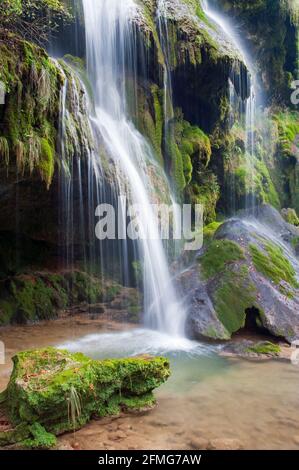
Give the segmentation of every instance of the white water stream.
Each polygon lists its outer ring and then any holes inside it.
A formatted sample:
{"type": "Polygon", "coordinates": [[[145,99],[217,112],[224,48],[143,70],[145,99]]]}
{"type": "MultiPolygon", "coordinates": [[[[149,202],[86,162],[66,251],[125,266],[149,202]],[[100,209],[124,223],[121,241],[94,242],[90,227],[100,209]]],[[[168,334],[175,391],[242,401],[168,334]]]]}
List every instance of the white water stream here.
{"type": "Polygon", "coordinates": [[[93,118],[93,123],[99,130],[109,155],[125,176],[129,186],[131,202],[142,207],[138,215],[139,231],[142,240],[137,244],[143,261],[144,277],[144,298],[145,320],[146,326],[174,336],[184,336],[185,313],[184,309],[178,301],[170,276],[167,260],[162,243],[159,236],[159,231],[151,204],[150,193],[150,182],[147,173],[147,161],[155,161],[151,149],[145,139],[137,130],[128,116],[126,102],[126,67],[127,63],[134,60],[134,37],[131,19],[137,6],[133,0],[83,0],[86,34],[87,60],[87,70],[93,89],[95,105],[95,114],[93,118]]]}
{"type": "MultiPolygon", "coordinates": [[[[256,122],[257,100],[257,81],[254,66],[249,53],[246,48],[236,30],[226,17],[212,7],[208,0],[202,0],[201,5],[207,17],[221,29],[233,45],[239,52],[249,72],[249,76],[250,84],[247,80],[243,81],[241,76],[237,76],[240,96],[236,95],[235,84],[236,77],[233,70],[229,85],[230,92],[229,93],[230,105],[234,116],[235,112],[243,114],[244,118],[244,124],[246,133],[245,150],[246,159],[245,163],[246,167],[246,195],[245,207],[248,209],[252,208],[254,204],[253,196],[254,188],[254,180],[255,132],[256,122]],[[242,90],[242,88],[249,86],[249,96],[243,103],[241,97],[248,90],[242,90]]],[[[232,182],[233,189],[234,191],[234,182],[232,182]]]]}

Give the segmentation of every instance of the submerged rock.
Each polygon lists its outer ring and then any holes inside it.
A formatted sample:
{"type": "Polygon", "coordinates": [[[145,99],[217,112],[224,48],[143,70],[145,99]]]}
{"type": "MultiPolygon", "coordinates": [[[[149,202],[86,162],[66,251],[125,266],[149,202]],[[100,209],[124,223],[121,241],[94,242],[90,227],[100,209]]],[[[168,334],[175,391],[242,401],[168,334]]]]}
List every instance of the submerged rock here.
{"type": "Polygon", "coordinates": [[[204,337],[212,339],[228,339],[236,332],[248,325],[257,329],[266,330],[275,336],[283,337],[290,342],[299,336],[299,265],[293,242],[298,236],[299,232],[297,228],[285,222],[279,212],[269,206],[261,206],[253,217],[245,213],[241,217],[228,220],[217,230],[213,238],[199,255],[192,267],[183,273],[180,280],[190,306],[187,328],[189,333],[196,338],[204,337]]]}
{"type": "Polygon", "coordinates": [[[227,357],[239,357],[247,359],[260,360],[269,360],[277,358],[277,359],[290,360],[291,358],[292,348],[288,345],[284,343],[275,344],[269,341],[258,341],[258,342],[250,340],[241,340],[237,341],[233,341],[226,344],[221,350],[220,355],[227,357]]]}
{"type": "Polygon", "coordinates": [[[18,354],[13,358],[14,368],[7,389],[0,396],[0,411],[8,416],[11,426],[0,432],[0,445],[4,446],[16,443],[28,447],[39,447],[43,448],[52,447],[56,442],[55,436],[68,431],[73,431],[80,428],[94,417],[102,417],[110,415],[118,415],[121,411],[140,410],[152,407],[155,403],[155,398],[152,392],[170,377],[169,361],[164,358],[141,357],[129,359],[109,360],[92,360],[80,353],[71,354],[66,351],[47,348],[47,349],[23,352],[18,354]]]}
{"type": "Polygon", "coordinates": [[[236,450],[241,450],[244,448],[243,444],[239,439],[231,438],[217,438],[219,439],[214,439],[210,441],[209,446],[209,450],[231,450],[229,451],[236,450]]]}

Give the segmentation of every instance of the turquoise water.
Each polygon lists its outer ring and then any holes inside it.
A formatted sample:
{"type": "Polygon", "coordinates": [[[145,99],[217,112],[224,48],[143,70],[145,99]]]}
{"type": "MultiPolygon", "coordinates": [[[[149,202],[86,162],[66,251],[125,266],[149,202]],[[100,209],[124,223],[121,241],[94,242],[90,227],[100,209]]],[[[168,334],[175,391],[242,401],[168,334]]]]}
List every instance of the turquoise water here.
{"type": "MultiPolygon", "coordinates": [[[[199,437],[210,441],[214,439],[237,439],[245,449],[299,449],[299,368],[287,361],[283,362],[279,360],[256,362],[220,357],[221,346],[205,344],[178,338],[172,338],[150,330],[139,329],[116,333],[88,335],[78,340],[59,345],[72,351],[80,351],[94,358],[133,356],[143,354],[165,355],[170,359],[172,374],[170,380],[157,391],[158,407],[144,417],[130,416],[125,418],[125,423],[134,430],[134,441],[138,448],[190,448],[190,442],[199,437]]],[[[128,448],[130,437],[121,442],[118,448],[128,448]]],[[[84,437],[86,431],[81,430],[84,445],[88,444],[84,437]]]]}

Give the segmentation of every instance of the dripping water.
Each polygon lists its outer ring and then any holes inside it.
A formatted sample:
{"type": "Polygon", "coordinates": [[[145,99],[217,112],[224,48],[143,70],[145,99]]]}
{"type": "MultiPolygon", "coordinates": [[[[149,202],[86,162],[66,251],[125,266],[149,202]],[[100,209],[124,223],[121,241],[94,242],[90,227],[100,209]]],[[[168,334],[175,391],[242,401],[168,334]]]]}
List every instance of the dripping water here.
{"type": "MultiPolygon", "coordinates": [[[[245,77],[237,63],[233,64],[228,85],[229,89],[230,113],[230,121],[231,128],[238,120],[245,128],[246,135],[245,142],[245,168],[246,176],[245,180],[246,192],[245,209],[252,210],[255,203],[254,196],[255,182],[254,184],[255,170],[254,164],[255,154],[255,137],[257,105],[257,81],[254,67],[250,57],[239,36],[226,18],[219,12],[212,8],[208,0],[202,0],[201,4],[205,14],[213,22],[221,29],[228,38],[232,44],[239,52],[243,61],[247,68],[248,72],[245,77]]],[[[230,191],[231,211],[234,213],[236,209],[235,192],[235,183],[232,171],[232,179],[230,186],[230,191]]]]}

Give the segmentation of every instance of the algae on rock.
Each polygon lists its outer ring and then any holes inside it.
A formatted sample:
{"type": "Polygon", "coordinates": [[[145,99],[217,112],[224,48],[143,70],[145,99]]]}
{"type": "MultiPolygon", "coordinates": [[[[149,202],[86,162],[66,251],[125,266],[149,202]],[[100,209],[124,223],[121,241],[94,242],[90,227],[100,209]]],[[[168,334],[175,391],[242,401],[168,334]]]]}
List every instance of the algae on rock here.
{"type": "Polygon", "coordinates": [[[7,389],[0,397],[0,407],[5,410],[13,428],[9,431],[0,433],[0,445],[6,445],[14,443],[29,447],[50,447],[55,444],[55,436],[63,433],[81,428],[95,416],[100,417],[119,414],[123,411],[138,410],[152,407],[156,401],[152,391],[163,384],[170,376],[169,360],[161,357],[152,358],[147,356],[128,359],[106,360],[92,360],[80,353],[71,354],[66,351],[50,348],[39,350],[22,352],[13,357],[14,367],[7,389]],[[73,401],[77,401],[76,412],[72,414],[72,409],[75,405],[73,401]]]}

